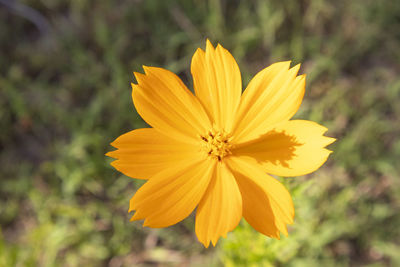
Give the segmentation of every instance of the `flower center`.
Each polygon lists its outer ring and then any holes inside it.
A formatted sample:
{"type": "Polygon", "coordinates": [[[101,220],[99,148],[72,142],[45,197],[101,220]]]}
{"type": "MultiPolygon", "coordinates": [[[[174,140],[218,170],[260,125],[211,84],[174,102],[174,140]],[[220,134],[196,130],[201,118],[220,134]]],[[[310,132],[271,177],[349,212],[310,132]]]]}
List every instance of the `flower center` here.
{"type": "Polygon", "coordinates": [[[208,155],[217,158],[221,162],[222,158],[230,154],[231,154],[231,150],[232,146],[229,142],[230,140],[230,136],[226,133],[223,131],[216,131],[213,129],[203,136],[201,136],[202,142],[202,149],[207,152],[208,155]]]}

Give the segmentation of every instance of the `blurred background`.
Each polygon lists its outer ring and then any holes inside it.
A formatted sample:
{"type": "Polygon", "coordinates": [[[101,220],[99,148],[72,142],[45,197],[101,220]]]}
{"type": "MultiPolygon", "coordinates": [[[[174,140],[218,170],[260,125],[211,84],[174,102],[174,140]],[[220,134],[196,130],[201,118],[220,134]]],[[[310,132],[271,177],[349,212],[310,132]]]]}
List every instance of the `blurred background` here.
{"type": "Polygon", "coordinates": [[[151,0],[115,1],[67,0],[0,0],[0,266],[320,266],[400,266],[400,89],[400,0],[268,0],[233,1],[223,0],[163,1],[151,0]],[[301,72],[308,74],[305,99],[296,117],[316,121],[330,128],[327,135],[338,139],[331,147],[334,152],[324,166],[313,174],[303,177],[281,179],[292,193],[296,208],[296,217],[288,238],[272,240],[256,232],[242,220],[240,226],[225,239],[221,239],[215,248],[204,249],[195,237],[193,216],[174,226],[164,229],[143,228],[140,222],[129,222],[130,216],[127,212],[130,198],[143,183],[120,174],[108,164],[112,161],[103,154],[113,148],[108,144],[124,132],[146,126],[131,104],[132,71],[142,72],[142,65],[164,67],[176,73],[191,87],[190,62],[196,47],[205,47],[206,37],[214,44],[220,43],[234,55],[241,69],[244,85],[261,69],[277,61],[292,60],[293,64],[302,63],[301,72]]]}

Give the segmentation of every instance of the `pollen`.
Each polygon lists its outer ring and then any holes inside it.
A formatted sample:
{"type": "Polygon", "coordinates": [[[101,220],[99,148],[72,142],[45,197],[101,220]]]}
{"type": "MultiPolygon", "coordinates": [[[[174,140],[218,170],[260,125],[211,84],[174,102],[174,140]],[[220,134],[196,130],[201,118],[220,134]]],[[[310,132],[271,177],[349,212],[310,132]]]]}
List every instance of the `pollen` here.
{"type": "Polygon", "coordinates": [[[230,135],[223,131],[217,131],[213,129],[213,130],[209,131],[206,135],[201,136],[201,140],[202,140],[201,144],[202,150],[206,152],[208,155],[217,159],[220,161],[226,156],[230,155],[231,154],[232,144],[230,144],[230,135]]]}

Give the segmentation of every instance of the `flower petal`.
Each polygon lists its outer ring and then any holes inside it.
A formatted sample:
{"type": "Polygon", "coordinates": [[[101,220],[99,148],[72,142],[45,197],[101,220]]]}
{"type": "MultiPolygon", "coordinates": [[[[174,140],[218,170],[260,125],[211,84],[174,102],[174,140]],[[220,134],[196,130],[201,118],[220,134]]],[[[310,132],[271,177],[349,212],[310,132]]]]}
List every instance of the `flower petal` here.
{"type": "Polygon", "coordinates": [[[335,139],[323,135],[328,129],[312,121],[300,120],[292,120],[277,125],[271,130],[259,138],[245,143],[239,144],[233,153],[238,156],[249,156],[261,164],[266,172],[272,174],[282,176],[298,176],[310,173],[318,169],[327,159],[331,151],[324,147],[335,141],[335,139]]]}
{"type": "Polygon", "coordinates": [[[265,173],[258,164],[254,164],[251,160],[244,158],[229,157],[226,161],[233,173],[239,186],[243,200],[243,216],[250,225],[258,231],[268,236],[280,239],[279,231],[288,236],[286,224],[293,224],[294,210],[292,199],[289,193],[286,189],[279,181],[265,173]]]}
{"type": "Polygon", "coordinates": [[[214,247],[221,235],[225,237],[228,232],[233,230],[238,224],[242,216],[242,200],[238,186],[231,172],[227,168],[225,164],[218,162],[215,171],[209,186],[197,209],[196,216],[195,231],[200,242],[206,247],[208,247],[211,240],[214,247]]]}
{"type": "Polygon", "coordinates": [[[250,82],[243,94],[236,118],[234,129],[234,141],[239,142],[248,141],[257,138],[273,125],[290,119],[297,111],[304,95],[305,85],[305,75],[296,76],[300,67],[299,64],[289,70],[290,62],[280,62],[271,65],[258,73],[250,82]]]}
{"type": "Polygon", "coordinates": [[[230,132],[240,100],[242,85],[240,70],[235,60],[232,56],[226,49],[219,45],[215,49],[207,39],[206,52],[199,48],[195,53],[192,59],[191,68],[194,84],[194,89],[197,96],[218,128],[230,132]]]}
{"type": "Polygon", "coordinates": [[[157,130],[178,140],[197,139],[199,134],[203,134],[210,129],[210,122],[207,115],[198,99],[191,93],[179,78],[173,73],[167,70],[161,68],[149,67],[144,66],[145,74],[135,73],[138,84],[132,84],[132,96],[135,107],[142,118],[149,124],[157,130]]]}
{"type": "Polygon", "coordinates": [[[137,210],[131,220],[136,220],[145,219],[143,226],[147,226],[155,228],[168,227],[186,218],[195,208],[203,196],[210,182],[215,165],[215,161],[210,159],[198,160],[196,161],[188,160],[159,173],[145,183],[136,193],[132,198],[130,202],[130,211],[137,210]]]}
{"type": "Polygon", "coordinates": [[[118,149],[105,154],[118,160],[112,162],[111,165],[124,174],[133,178],[144,179],[148,179],[165,169],[171,166],[180,164],[181,161],[190,157],[197,157],[197,148],[191,145],[177,141],[162,134],[152,128],[144,128],[131,131],[120,136],[111,144],[118,149]]]}

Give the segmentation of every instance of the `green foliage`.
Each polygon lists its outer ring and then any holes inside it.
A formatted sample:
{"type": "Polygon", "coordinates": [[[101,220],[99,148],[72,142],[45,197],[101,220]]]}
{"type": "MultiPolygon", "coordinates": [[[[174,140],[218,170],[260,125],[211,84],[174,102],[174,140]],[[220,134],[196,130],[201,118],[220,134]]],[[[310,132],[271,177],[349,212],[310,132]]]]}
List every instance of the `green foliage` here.
{"type": "MultiPolygon", "coordinates": [[[[380,264],[373,266],[385,266],[389,262],[395,265],[399,264],[399,258],[392,253],[400,248],[395,239],[400,233],[397,227],[399,220],[397,211],[380,199],[371,204],[371,195],[365,197],[360,189],[348,186],[344,187],[350,181],[343,169],[332,169],[320,172],[307,179],[293,180],[287,183],[292,193],[296,208],[296,218],[294,224],[289,227],[289,237],[281,236],[281,240],[270,239],[258,233],[244,221],[227,239],[222,242],[221,260],[228,266],[322,266],[350,266],[375,262],[380,264]],[[336,177],[336,181],[332,181],[332,176],[336,177]],[[385,230],[381,229],[384,224],[385,230]]],[[[396,196],[400,195],[397,189],[396,196]]]]}
{"type": "Polygon", "coordinates": [[[400,185],[399,179],[400,135],[400,64],[400,1],[374,0],[333,1],[319,0],[300,1],[282,0],[222,1],[218,0],[168,1],[147,0],[125,1],[104,1],[26,0],[21,2],[43,15],[36,27],[29,15],[1,4],[0,47],[0,254],[0,266],[132,266],[189,264],[195,266],[213,265],[272,266],[347,266],[352,265],[399,266],[400,185]],[[282,179],[293,194],[296,211],[295,224],[289,228],[290,235],[278,241],[262,236],[244,222],[214,249],[205,250],[195,239],[192,217],[177,225],[166,229],[143,229],[139,223],[130,223],[127,211],[130,197],[143,182],[130,179],[114,171],[104,153],[112,149],[108,144],[123,132],[146,126],[132,107],[129,83],[133,81],[132,71],[142,72],[142,64],[163,67],[175,72],[190,86],[190,59],[197,47],[204,47],[207,36],[215,45],[218,41],[233,53],[240,66],[245,85],[262,68],[276,61],[292,60],[294,64],[303,63],[301,71],[307,74],[307,94],[296,117],[318,121],[329,128],[328,135],[339,139],[330,147],[334,151],[325,167],[306,177],[282,179]]]}

